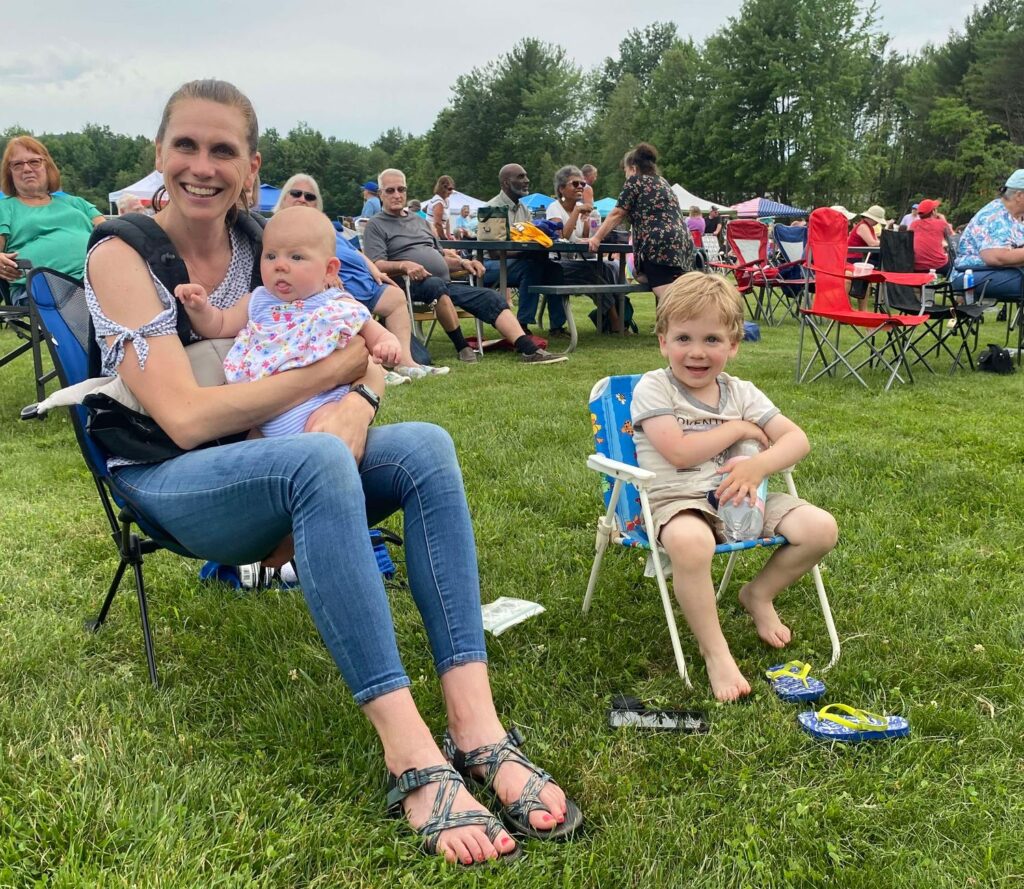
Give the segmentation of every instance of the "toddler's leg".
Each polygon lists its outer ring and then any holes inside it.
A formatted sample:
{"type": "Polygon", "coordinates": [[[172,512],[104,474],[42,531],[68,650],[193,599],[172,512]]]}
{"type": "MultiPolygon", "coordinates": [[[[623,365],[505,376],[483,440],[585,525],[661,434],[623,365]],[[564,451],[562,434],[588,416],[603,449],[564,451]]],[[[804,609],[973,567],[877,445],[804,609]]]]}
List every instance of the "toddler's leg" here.
{"type": "Polygon", "coordinates": [[[776,533],[784,535],[789,541],[788,545],[777,547],[771,557],[756,577],[742,588],[738,600],[751,616],[761,639],[772,647],[782,648],[791,641],[791,631],[780,619],[772,604],[777,594],[809,571],[826,554],[835,547],[838,536],[838,528],[832,515],[826,511],[806,503],[786,514],[777,527],[776,533]]]}
{"type": "Polygon", "coordinates": [[[719,623],[714,585],[711,578],[711,564],[714,553],[715,541],[712,531],[703,518],[693,512],[683,512],[671,519],[661,530],[660,541],[672,561],[674,590],[688,624],[696,639],[705,662],[713,693],[719,701],[733,701],[750,693],[750,685],[741,673],[730,652],[719,623]]]}

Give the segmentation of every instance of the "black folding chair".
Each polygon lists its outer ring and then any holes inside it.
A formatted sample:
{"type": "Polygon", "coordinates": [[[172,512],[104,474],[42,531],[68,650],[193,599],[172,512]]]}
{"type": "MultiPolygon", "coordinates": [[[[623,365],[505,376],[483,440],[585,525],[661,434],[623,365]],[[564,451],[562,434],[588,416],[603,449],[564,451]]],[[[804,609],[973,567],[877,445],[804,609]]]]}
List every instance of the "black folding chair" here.
{"type": "MultiPolygon", "coordinates": [[[[928,319],[907,345],[911,365],[922,364],[930,372],[935,372],[928,360],[929,356],[940,357],[943,352],[952,359],[950,375],[962,366],[965,356],[970,369],[974,369],[972,342],[977,349],[978,329],[984,308],[979,304],[958,305],[948,288],[939,286],[921,288],[887,282],[881,288],[885,306],[890,312],[923,316],[928,319]],[[949,298],[941,304],[934,301],[941,292],[949,298]],[[950,347],[950,341],[959,346],[955,353],[950,347]]],[[[914,231],[882,231],[880,238],[880,263],[882,271],[902,273],[914,271],[914,231]]]]}
{"type": "Polygon", "coordinates": [[[31,352],[33,363],[33,375],[35,383],[37,399],[42,400],[45,396],[45,383],[57,377],[54,371],[44,372],[42,364],[41,338],[38,324],[34,317],[30,302],[14,303],[11,297],[10,284],[6,281],[0,279],[0,326],[7,326],[21,341],[5,355],[0,356],[0,367],[7,365],[22,355],[31,352]]]}
{"type": "MultiPolygon", "coordinates": [[[[120,561],[98,615],[85,623],[86,629],[97,632],[105,621],[126,570],[131,567],[134,577],[149,675],[154,687],[159,685],[143,575],[143,557],[162,548],[192,558],[198,558],[156,525],[138,514],[114,488],[106,462],[106,455],[90,435],[86,426],[87,411],[79,405],[68,408],[79,447],[94,480],[120,561]]],[[[28,282],[30,304],[41,330],[62,388],[88,380],[89,315],[82,283],[59,272],[44,267],[30,271],[28,282]]],[[[21,419],[39,419],[43,416],[34,403],[21,411],[21,419]]]]}

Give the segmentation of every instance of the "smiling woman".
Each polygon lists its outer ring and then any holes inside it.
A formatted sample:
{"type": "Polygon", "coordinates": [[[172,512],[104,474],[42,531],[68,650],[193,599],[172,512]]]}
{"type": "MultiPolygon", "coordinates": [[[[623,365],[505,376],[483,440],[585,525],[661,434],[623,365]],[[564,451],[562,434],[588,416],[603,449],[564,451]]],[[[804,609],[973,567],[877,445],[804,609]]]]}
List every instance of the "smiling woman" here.
{"type": "MultiPolygon", "coordinates": [[[[467,792],[465,777],[482,778],[496,791],[496,811],[516,832],[545,839],[563,839],[579,827],[583,816],[552,780],[519,750],[520,736],[507,731],[496,714],[487,672],[474,538],[458,462],[450,436],[436,425],[407,423],[369,428],[384,390],[381,371],[368,361],[360,336],[311,365],[228,386],[199,387],[183,347],[195,337],[172,296],[129,244],[101,229],[87,262],[86,293],[107,374],[117,373],[154,420],[185,453],[161,462],[136,462],[112,456],[112,483],[138,513],[197,556],[228,564],[294,557],[304,596],[316,627],[356,701],[379,735],[392,786],[389,802],[423,836],[426,849],[467,864],[517,853],[517,846],[500,822],[467,792]],[[398,652],[390,608],[366,527],[403,510],[409,587],[425,624],[447,709],[446,760],[418,711],[398,652]],[[309,434],[237,440],[254,427],[330,387],[352,385],[309,434]],[[229,436],[236,441],[208,446],[211,440],[229,436]]],[[[243,223],[244,204],[259,169],[256,115],[246,96],[222,81],[195,81],[180,88],[167,103],[156,139],[157,168],[162,171],[170,203],[154,217],[185,264],[191,284],[202,284],[211,304],[227,310],[241,301],[251,286],[261,245],[243,223]]],[[[288,209],[294,218],[311,212],[288,209]]]]}
{"type": "Polygon", "coordinates": [[[11,283],[11,298],[18,303],[23,298],[25,278],[17,260],[28,260],[35,266],[52,268],[76,278],[82,277],[87,242],[93,227],[105,220],[99,210],[81,198],[61,193],[61,176],[46,147],[36,139],[28,135],[11,138],[0,162],[0,189],[10,197],[0,202],[0,278],[11,283]]]}

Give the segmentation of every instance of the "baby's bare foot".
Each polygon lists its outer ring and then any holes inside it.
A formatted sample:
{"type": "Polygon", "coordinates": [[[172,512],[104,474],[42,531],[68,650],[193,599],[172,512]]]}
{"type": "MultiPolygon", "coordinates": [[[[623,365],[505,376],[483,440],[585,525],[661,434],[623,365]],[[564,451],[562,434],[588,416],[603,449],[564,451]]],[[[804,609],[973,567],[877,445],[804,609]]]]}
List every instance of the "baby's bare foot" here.
{"type": "Polygon", "coordinates": [[[726,653],[724,656],[706,657],[705,662],[709,680],[714,694],[717,700],[725,702],[735,701],[750,694],[751,688],[730,654],[726,653]]]}
{"type": "Polygon", "coordinates": [[[741,590],[738,597],[740,603],[752,618],[759,636],[765,643],[774,648],[782,648],[790,643],[792,636],[790,629],[781,621],[770,600],[766,601],[749,592],[749,585],[745,585],[741,590]]]}

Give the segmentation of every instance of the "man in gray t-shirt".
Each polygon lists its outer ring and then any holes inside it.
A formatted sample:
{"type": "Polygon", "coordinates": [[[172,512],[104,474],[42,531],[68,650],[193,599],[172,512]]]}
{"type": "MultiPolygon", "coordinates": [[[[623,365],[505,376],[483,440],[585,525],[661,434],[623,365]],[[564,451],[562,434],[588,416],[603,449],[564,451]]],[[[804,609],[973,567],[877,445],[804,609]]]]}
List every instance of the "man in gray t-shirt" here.
{"type": "Polygon", "coordinates": [[[479,261],[464,258],[454,251],[442,249],[426,220],[405,210],[407,191],[405,176],[400,170],[387,169],[377,177],[384,210],[369,220],[362,238],[364,253],[386,275],[408,277],[413,301],[433,305],[439,322],[453,344],[461,361],[474,362],[478,358],[463,336],[454,305],[492,325],[513,344],[525,363],[554,363],[565,360],[565,356],[553,355],[538,347],[523,329],[500,296],[491,289],[451,281],[451,271],[464,271],[481,277],[485,272],[479,261]]]}

